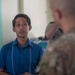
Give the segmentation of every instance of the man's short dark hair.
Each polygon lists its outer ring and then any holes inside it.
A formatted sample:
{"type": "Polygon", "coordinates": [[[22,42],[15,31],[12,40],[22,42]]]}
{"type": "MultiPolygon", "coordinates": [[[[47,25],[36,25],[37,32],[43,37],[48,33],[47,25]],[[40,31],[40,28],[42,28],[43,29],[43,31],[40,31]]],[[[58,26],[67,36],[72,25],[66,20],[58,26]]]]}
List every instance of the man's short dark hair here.
{"type": "Polygon", "coordinates": [[[25,14],[17,14],[14,18],[12,22],[14,28],[15,26],[15,20],[20,17],[22,17],[26,19],[29,26],[31,26],[31,19],[25,14]]]}

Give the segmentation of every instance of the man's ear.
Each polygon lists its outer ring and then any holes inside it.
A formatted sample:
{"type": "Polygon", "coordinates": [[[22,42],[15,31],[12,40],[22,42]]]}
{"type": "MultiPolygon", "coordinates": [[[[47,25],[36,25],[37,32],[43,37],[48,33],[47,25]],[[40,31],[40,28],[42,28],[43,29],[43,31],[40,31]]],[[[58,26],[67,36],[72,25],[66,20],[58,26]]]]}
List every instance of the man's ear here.
{"type": "Polygon", "coordinates": [[[56,22],[60,22],[60,21],[62,18],[62,14],[60,10],[56,10],[55,13],[54,12],[56,22]]]}
{"type": "Polygon", "coordinates": [[[32,26],[29,26],[29,32],[32,28],[32,26]]]}

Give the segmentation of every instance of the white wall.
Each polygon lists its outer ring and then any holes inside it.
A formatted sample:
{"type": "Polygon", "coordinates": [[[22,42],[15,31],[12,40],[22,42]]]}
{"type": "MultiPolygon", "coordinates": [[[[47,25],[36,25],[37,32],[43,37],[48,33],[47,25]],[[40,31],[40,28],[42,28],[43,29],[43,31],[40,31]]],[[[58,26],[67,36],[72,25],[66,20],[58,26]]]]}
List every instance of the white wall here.
{"type": "Polygon", "coordinates": [[[47,23],[52,22],[50,21],[54,21],[53,17],[52,16],[52,12],[51,12],[49,0],[46,0],[47,6],[47,23]]]}
{"type": "MultiPolygon", "coordinates": [[[[49,12],[50,8],[49,10],[47,3],[49,3],[45,0],[23,0],[25,1],[21,0],[24,2],[24,13],[25,13],[29,16],[30,16],[32,23],[32,29],[29,34],[29,37],[35,37],[44,36],[45,29],[49,21],[53,20],[52,19],[51,15],[49,15],[50,13],[49,12]]],[[[16,35],[15,34],[12,30],[12,21],[14,17],[17,13],[20,13],[17,11],[23,12],[23,9],[19,8],[21,9],[18,9],[18,0],[2,0],[2,25],[3,39],[3,44],[4,44],[13,40],[14,38],[15,40],[16,35]]],[[[23,5],[22,6],[23,8],[23,5]]]]}
{"type": "Polygon", "coordinates": [[[14,17],[18,12],[18,4],[17,0],[2,0],[2,25],[3,31],[2,29],[3,35],[3,44],[8,43],[6,42],[12,41],[15,37],[15,33],[13,33],[12,28],[12,20],[14,17]]]}
{"type": "Polygon", "coordinates": [[[46,10],[47,12],[46,5],[46,0],[24,0],[24,13],[25,13],[30,16],[32,23],[32,30],[30,31],[31,33],[30,32],[29,37],[35,37],[44,36],[45,29],[47,24],[47,15],[46,10]],[[30,36],[30,34],[31,34],[31,35],[30,36]]]}

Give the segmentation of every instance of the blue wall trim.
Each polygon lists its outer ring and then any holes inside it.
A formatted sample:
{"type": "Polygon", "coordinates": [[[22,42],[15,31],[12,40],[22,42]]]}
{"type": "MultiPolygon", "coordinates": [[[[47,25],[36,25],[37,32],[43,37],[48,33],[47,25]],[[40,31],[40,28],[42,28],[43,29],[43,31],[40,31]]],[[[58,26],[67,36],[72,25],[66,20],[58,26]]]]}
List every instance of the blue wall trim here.
{"type": "Polygon", "coordinates": [[[2,0],[0,0],[0,49],[2,46],[2,0]]]}

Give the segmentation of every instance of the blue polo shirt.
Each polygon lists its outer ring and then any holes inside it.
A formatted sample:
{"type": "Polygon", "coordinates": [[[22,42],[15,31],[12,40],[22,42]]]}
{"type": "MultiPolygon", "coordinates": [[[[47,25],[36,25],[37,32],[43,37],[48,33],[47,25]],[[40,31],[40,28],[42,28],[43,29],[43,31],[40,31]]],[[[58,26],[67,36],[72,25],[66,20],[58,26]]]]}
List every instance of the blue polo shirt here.
{"type": "Polygon", "coordinates": [[[37,66],[40,60],[43,53],[43,51],[42,47],[38,46],[38,45],[33,43],[28,39],[27,43],[26,43],[25,47],[22,48],[19,44],[17,40],[16,38],[16,40],[3,46],[0,52],[0,68],[6,70],[6,72],[12,75],[17,75],[24,74],[26,72],[33,74],[35,73],[36,66],[37,66]]]}

